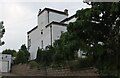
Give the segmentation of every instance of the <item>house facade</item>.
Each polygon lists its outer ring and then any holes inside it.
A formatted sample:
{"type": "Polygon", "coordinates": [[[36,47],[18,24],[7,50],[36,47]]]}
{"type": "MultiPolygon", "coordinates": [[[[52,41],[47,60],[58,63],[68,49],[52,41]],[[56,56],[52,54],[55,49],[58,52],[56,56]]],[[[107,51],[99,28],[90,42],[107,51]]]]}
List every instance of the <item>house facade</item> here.
{"type": "Polygon", "coordinates": [[[11,62],[12,60],[11,55],[7,54],[0,54],[0,72],[10,72],[11,68],[11,62]]]}
{"type": "MultiPolygon", "coordinates": [[[[48,8],[46,8],[42,10],[40,9],[38,13],[38,25],[29,31],[27,33],[28,50],[30,53],[30,60],[36,59],[37,52],[38,48],[43,49],[47,48],[46,47],[46,46],[53,45],[53,42],[58,39],[60,38],[60,36],[62,33],[67,31],[67,25],[71,22],[75,22],[77,18],[76,19],[75,15],[73,15],[69,17],[68,16],[68,11],[66,8],[64,11],[60,11],[48,8]]],[[[84,58],[86,57],[84,52],[79,49],[78,53],[78,57],[80,58],[84,58]]]]}
{"type": "MultiPolygon", "coordinates": [[[[69,17],[68,16],[68,11],[66,8],[64,11],[60,11],[48,8],[46,8],[42,10],[40,9],[38,13],[38,25],[29,31],[27,33],[28,50],[30,53],[30,60],[36,59],[37,52],[38,48],[43,49],[47,48],[46,47],[46,46],[53,45],[53,42],[58,39],[60,38],[60,36],[62,33],[67,31],[67,25],[71,22],[75,22],[77,18],[76,19],[75,15],[73,15],[69,17]]],[[[80,58],[84,58],[86,57],[84,52],[80,50],[78,52],[78,57],[80,58]]]]}
{"type": "Polygon", "coordinates": [[[48,8],[46,8],[42,10],[40,9],[38,13],[38,25],[29,31],[27,33],[28,50],[30,53],[30,60],[32,60],[36,58],[38,47],[42,49],[45,49],[46,46],[51,45],[52,45],[54,41],[60,38],[60,36],[62,33],[67,31],[67,24],[70,22],[74,22],[76,20],[75,15],[74,15],[70,17],[68,17],[68,11],[66,8],[64,11],[60,11],[48,8]]]}

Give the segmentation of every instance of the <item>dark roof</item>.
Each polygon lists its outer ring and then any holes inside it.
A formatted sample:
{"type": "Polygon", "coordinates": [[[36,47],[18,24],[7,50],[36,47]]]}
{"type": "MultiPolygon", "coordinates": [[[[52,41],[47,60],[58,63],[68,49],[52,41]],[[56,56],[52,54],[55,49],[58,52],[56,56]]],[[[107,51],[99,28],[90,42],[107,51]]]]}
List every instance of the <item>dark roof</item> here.
{"type": "Polygon", "coordinates": [[[64,26],[68,25],[60,22],[57,22],[53,21],[44,27],[46,27],[46,28],[50,26],[51,24],[55,24],[64,26]]]}
{"type": "Polygon", "coordinates": [[[73,15],[61,21],[62,22],[64,22],[68,21],[76,16],[76,14],[73,15]]]}
{"type": "Polygon", "coordinates": [[[29,34],[33,31],[39,27],[37,26],[35,27],[26,33],[29,34]]]}
{"type": "Polygon", "coordinates": [[[68,14],[62,11],[52,9],[48,8],[44,8],[43,10],[38,13],[38,16],[43,12],[46,10],[49,11],[61,14],[68,15],[68,14]]]}

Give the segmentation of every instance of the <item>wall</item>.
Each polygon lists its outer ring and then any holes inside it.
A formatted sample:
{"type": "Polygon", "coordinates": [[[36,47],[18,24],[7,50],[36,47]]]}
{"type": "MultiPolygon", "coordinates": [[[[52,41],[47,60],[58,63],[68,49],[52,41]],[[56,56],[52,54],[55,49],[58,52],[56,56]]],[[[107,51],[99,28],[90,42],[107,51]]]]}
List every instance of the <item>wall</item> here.
{"type": "MultiPolygon", "coordinates": [[[[48,22],[51,23],[52,21],[56,21],[59,22],[67,17],[67,15],[56,13],[49,11],[44,11],[38,18],[38,25],[39,23],[38,27],[39,25],[38,29],[40,33],[42,29],[43,30],[43,34],[40,34],[40,38],[39,42],[40,42],[40,46],[38,47],[42,48],[41,44],[42,46],[42,42],[41,41],[43,41],[43,48],[44,48],[49,45],[51,45],[51,37],[50,33],[51,35],[50,31],[50,27],[45,28],[47,27],[44,26],[48,25],[48,22]],[[48,14],[49,14],[49,15],[48,16],[48,14]],[[50,21],[48,21],[48,20],[49,20],[50,21]]],[[[59,30],[61,30],[60,28],[59,30]]],[[[54,33],[56,33],[55,31],[54,33]]]]}
{"type": "Polygon", "coordinates": [[[92,76],[90,77],[94,76],[92,77],[98,76],[97,71],[97,69],[95,68],[84,68],[76,70],[72,70],[71,68],[67,67],[53,68],[48,67],[46,68],[41,68],[38,70],[34,68],[35,69],[30,69],[29,65],[23,64],[25,65],[18,64],[20,65],[13,66],[12,71],[12,73],[17,75],[24,76],[92,76]]]}
{"type": "Polygon", "coordinates": [[[53,21],[59,22],[64,19],[68,17],[67,15],[57,13],[51,12],[49,12],[49,23],[51,23],[53,21]]]}
{"type": "Polygon", "coordinates": [[[41,13],[38,17],[38,29],[40,29],[40,30],[45,28],[45,27],[48,23],[48,11],[46,9],[45,11],[41,13]]]}
{"type": "Polygon", "coordinates": [[[44,29],[44,35],[43,36],[45,37],[42,38],[43,42],[43,47],[44,45],[43,49],[44,48],[49,45],[51,45],[51,41],[50,38],[51,40],[50,30],[50,26],[44,29]]]}
{"type": "Polygon", "coordinates": [[[52,39],[53,43],[55,39],[56,40],[60,38],[62,31],[65,32],[68,30],[66,28],[68,27],[65,26],[53,24],[52,27],[52,35],[53,33],[52,39]]]}
{"type": "MultiPolygon", "coordinates": [[[[43,48],[44,48],[49,45],[51,45],[50,28],[49,27],[47,28],[44,26],[49,25],[47,24],[53,21],[58,21],[59,22],[64,19],[67,18],[67,15],[57,13],[51,12],[49,10],[49,12],[46,10],[44,10],[38,17],[38,28],[33,31],[29,34],[29,39],[31,39],[31,46],[29,50],[30,54],[30,60],[35,59],[37,54],[38,47],[41,48],[42,48],[42,40],[43,42],[43,48]],[[41,29],[43,32],[43,34],[41,34],[41,29]],[[49,22],[48,20],[49,18],[49,22]]],[[[54,27],[53,30],[52,35],[53,33],[53,40],[52,41],[54,41],[58,35],[59,37],[61,33],[60,34],[60,30],[66,30],[62,27],[56,27],[58,28],[54,27]]]]}
{"type": "Polygon", "coordinates": [[[51,36],[52,36],[52,45],[55,40],[59,39],[61,34],[61,31],[66,32],[66,26],[58,25],[57,24],[51,24],[52,27],[52,30],[50,29],[50,26],[45,29],[44,35],[43,35],[44,37],[42,37],[42,39],[44,43],[44,49],[46,46],[51,45],[51,36]],[[51,32],[52,32],[52,33],[51,32]],[[52,34],[52,35],[51,35],[52,34]]]}
{"type": "Polygon", "coordinates": [[[36,29],[33,31],[28,35],[29,37],[30,40],[31,38],[31,45],[29,50],[30,54],[30,60],[35,59],[37,54],[38,47],[40,46],[40,31],[37,29],[39,28],[36,29]]]}
{"type": "Polygon", "coordinates": [[[0,54],[0,72],[9,72],[11,69],[11,55],[5,54],[0,54]],[[4,70],[5,67],[5,70],[7,66],[7,71],[4,70]],[[7,65],[6,66],[6,64],[7,64],[7,65]]]}

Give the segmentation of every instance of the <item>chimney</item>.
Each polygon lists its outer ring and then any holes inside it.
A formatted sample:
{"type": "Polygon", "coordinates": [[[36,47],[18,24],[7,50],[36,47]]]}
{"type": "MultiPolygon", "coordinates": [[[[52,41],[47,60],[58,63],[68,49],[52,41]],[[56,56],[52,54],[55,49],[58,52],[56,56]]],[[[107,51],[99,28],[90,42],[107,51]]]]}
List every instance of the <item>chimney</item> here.
{"type": "Polygon", "coordinates": [[[66,14],[67,16],[68,14],[68,10],[66,8],[64,11],[66,14]]]}
{"type": "Polygon", "coordinates": [[[38,14],[42,11],[41,10],[40,8],[38,14]]]}

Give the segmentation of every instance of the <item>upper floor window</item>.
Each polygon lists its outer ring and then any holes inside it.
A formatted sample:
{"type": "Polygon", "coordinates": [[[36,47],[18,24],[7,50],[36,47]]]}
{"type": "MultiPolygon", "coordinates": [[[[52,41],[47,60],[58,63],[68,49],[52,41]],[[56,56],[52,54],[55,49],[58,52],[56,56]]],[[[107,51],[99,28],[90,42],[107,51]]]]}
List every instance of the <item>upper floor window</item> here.
{"type": "Polygon", "coordinates": [[[41,36],[43,33],[43,28],[41,31],[41,36]]]}
{"type": "Polygon", "coordinates": [[[43,39],[41,42],[41,47],[43,50],[43,39]]]}
{"type": "Polygon", "coordinates": [[[31,39],[28,39],[28,50],[30,48],[31,44],[31,39]]]}

